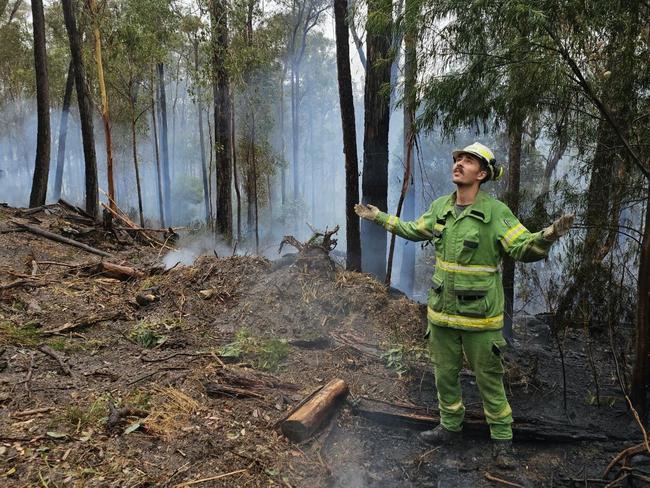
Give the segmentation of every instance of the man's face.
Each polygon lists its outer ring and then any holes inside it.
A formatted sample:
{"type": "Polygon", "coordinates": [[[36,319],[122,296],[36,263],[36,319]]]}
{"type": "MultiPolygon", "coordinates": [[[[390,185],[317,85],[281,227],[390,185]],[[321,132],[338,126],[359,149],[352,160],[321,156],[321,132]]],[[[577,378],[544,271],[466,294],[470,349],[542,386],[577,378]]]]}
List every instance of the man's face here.
{"type": "Polygon", "coordinates": [[[481,167],[480,160],[474,155],[467,153],[460,153],[454,161],[452,168],[452,182],[459,186],[471,186],[475,184],[479,184],[481,180],[484,180],[487,174],[481,167]]]}

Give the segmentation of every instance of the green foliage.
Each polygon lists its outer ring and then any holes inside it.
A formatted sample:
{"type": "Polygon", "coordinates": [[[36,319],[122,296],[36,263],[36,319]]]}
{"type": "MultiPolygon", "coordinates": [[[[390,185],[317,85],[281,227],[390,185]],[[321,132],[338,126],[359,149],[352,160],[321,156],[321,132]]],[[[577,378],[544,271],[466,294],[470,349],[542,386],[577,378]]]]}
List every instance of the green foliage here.
{"type": "Polygon", "coordinates": [[[221,347],[218,351],[219,355],[226,358],[238,358],[250,360],[256,368],[273,371],[277,370],[282,362],[288,355],[290,351],[290,347],[285,341],[274,339],[263,339],[252,336],[250,331],[245,328],[240,328],[235,335],[234,341],[221,347]]]}
{"type": "Polygon", "coordinates": [[[94,400],[93,402],[86,406],[72,405],[67,408],[57,420],[60,422],[66,423],[80,431],[87,428],[95,426],[105,417],[108,411],[108,407],[106,398],[101,397],[94,400]]]}
{"type": "Polygon", "coordinates": [[[420,346],[414,346],[402,344],[391,348],[381,354],[381,356],[386,362],[387,367],[395,371],[400,378],[410,370],[410,364],[414,362],[418,361],[429,356],[426,349],[420,346]]]}
{"type": "Polygon", "coordinates": [[[168,337],[165,335],[161,334],[154,329],[156,325],[142,320],[129,334],[130,339],[138,345],[144,348],[150,348],[159,347],[167,341],[168,337]]]}
{"type": "Polygon", "coordinates": [[[37,346],[41,339],[41,334],[36,322],[29,322],[21,326],[18,326],[8,321],[0,321],[0,344],[20,346],[37,346]]]}

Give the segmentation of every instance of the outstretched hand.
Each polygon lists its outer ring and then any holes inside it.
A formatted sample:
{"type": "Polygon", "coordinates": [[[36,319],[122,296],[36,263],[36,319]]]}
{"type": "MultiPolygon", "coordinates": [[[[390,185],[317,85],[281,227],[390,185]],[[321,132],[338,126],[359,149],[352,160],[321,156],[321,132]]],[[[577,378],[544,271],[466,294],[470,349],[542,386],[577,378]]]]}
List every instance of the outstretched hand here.
{"type": "Polygon", "coordinates": [[[373,221],[379,212],[378,208],[370,204],[365,205],[360,203],[354,205],[354,209],[355,213],[360,217],[369,220],[373,221]]]}
{"type": "Polygon", "coordinates": [[[544,229],[543,236],[548,240],[552,240],[554,241],[566,234],[571,227],[575,218],[575,214],[572,213],[563,215],[552,223],[550,226],[544,229]]]}

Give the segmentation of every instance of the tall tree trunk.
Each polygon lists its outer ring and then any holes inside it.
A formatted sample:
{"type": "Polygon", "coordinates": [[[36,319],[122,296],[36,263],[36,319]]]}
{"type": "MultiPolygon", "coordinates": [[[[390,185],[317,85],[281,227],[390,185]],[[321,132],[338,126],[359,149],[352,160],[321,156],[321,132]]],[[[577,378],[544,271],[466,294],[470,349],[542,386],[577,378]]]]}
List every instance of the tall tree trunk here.
{"type": "Polygon", "coordinates": [[[51,140],[48,75],[46,46],[45,23],[42,0],[32,0],[31,4],[33,20],[34,54],[37,95],[37,111],[38,117],[37,142],[34,173],[29,205],[33,207],[44,205],[46,200],[49,173],[51,140]]]}
{"type": "MultiPolygon", "coordinates": [[[[417,60],[417,21],[418,13],[412,4],[411,0],[406,0],[404,11],[405,28],[404,33],[405,58],[404,71],[404,118],[403,122],[404,142],[404,161],[405,167],[402,194],[404,219],[408,221],[415,219],[415,202],[413,182],[413,151],[415,143],[415,118],[417,105],[416,86],[417,60]]],[[[413,294],[413,289],[415,265],[415,244],[406,240],[402,250],[401,272],[399,281],[401,289],[408,295],[413,294]]],[[[391,242],[391,249],[394,241],[394,235],[391,242]]]]}
{"type": "Polygon", "coordinates": [[[650,385],[650,184],[646,198],[645,218],[643,239],[640,248],[640,260],[638,274],[638,287],[636,320],[635,360],[632,373],[631,398],[642,419],[647,422],[648,414],[648,389],[650,385]]]}
{"type": "Polygon", "coordinates": [[[230,124],[231,112],[229,88],[229,78],[225,63],[228,49],[228,23],[227,12],[228,6],[225,0],[212,0],[211,7],[212,37],[212,49],[214,105],[216,162],[217,172],[217,185],[216,232],[228,239],[232,237],[232,199],[231,195],[232,177],[232,168],[230,138],[230,124]]]}
{"type": "Polygon", "coordinates": [[[65,152],[68,124],[68,119],[73,88],[74,88],[74,67],[71,59],[69,66],[67,75],[59,127],[59,133],[57,151],[57,161],[53,194],[54,201],[61,199],[63,175],[65,163],[65,152]]]}
{"type": "MultiPolygon", "coordinates": [[[[515,215],[519,213],[520,179],[521,158],[522,152],[523,124],[523,119],[517,115],[512,115],[508,129],[509,151],[508,184],[506,198],[506,203],[515,215]]],[[[506,256],[503,261],[503,272],[502,279],[505,299],[504,322],[504,327],[503,331],[504,335],[508,339],[512,337],[514,294],[515,262],[512,258],[506,256]]]]}
{"type": "Polygon", "coordinates": [[[101,101],[101,111],[104,128],[105,138],[108,186],[109,206],[116,211],[114,178],[113,173],[112,146],[109,106],[104,77],[101,40],[99,25],[97,19],[97,10],[95,0],[87,0],[88,7],[91,13],[95,43],[95,49],[94,53],[97,70],[98,81],[101,101]]]}
{"type": "Polygon", "coordinates": [[[300,136],[299,131],[300,127],[298,118],[299,114],[300,94],[300,89],[299,66],[297,62],[292,61],[291,70],[291,115],[292,137],[292,163],[293,185],[293,197],[296,201],[300,196],[300,179],[299,156],[300,136]]]}
{"type": "Polygon", "coordinates": [[[346,204],[346,239],[347,243],[346,262],[346,269],[354,271],[361,271],[361,246],[359,224],[359,219],[354,210],[354,205],[358,202],[359,192],[358,161],[354,105],[350,67],[347,0],[334,0],[334,7],[337,59],[339,94],[343,139],[343,149],[345,156],[346,204]]]}
{"type": "Polygon", "coordinates": [[[173,220],[171,200],[170,164],[168,138],[168,124],[165,83],[164,74],[164,63],[158,63],[157,66],[159,87],[158,88],[159,103],[160,133],[161,164],[162,174],[164,211],[165,219],[168,225],[173,225],[173,220]]]}
{"type": "MultiPolygon", "coordinates": [[[[200,145],[201,165],[201,169],[203,185],[206,224],[210,222],[212,218],[210,210],[210,203],[208,177],[206,165],[206,161],[204,139],[203,116],[203,109],[201,85],[198,81],[195,85],[197,101],[198,121],[200,145]]],[[[194,67],[198,78],[199,66],[199,59],[198,52],[199,50],[198,39],[195,39],[193,44],[194,50],[194,67]]]]}
{"type": "Polygon", "coordinates": [[[258,216],[259,218],[258,199],[258,180],[256,154],[256,147],[255,116],[253,111],[251,114],[252,129],[251,138],[251,156],[253,180],[253,191],[254,213],[255,240],[256,248],[256,253],[259,254],[259,223],[258,216]]]}
{"type": "MultiPolygon", "coordinates": [[[[241,194],[238,171],[237,160],[236,143],[235,120],[235,111],[231,109],[231,138],[230,138],[232,150],[233,174],[233,182],[236,194],[237,216],[237,240],[241,240],[241,194]]],[[[235,105],[231,97],[231,99],[231,106],[235,105]]]]}
{"type": "Polygon", "coordinates": [[[85,189],[86,213],[98,217],[99,205],[96,153],[95,152],[92,113],[92,103],[85,80],[85,73],[79,32],[78,32],[72,4],[72,0],[62,0],[64,18],[69,39],[72,58],[74,66],[75,80],[80,118],[85,166],[85,189]]]}
{"type": "Polygon", "coordinates": [[[150,89],[152,126],[153,130],[153,142],[156,167],[157,183],[157,189],[159,213],[159,218],[161,227],[165,227],[163,196],[163,189],[158,140],[156,104],[154,94],[155,78],[152,73],[151,78],[150,89]]]}
{"type": "MultiPolygon", "coordinates": [[[[284,88],[284,83],[286,76],[286,64],[285,64],[282,71],[282,76],[280,82],[280,120],[279,124],[280,134],[280,140],[281,144],[280,153],[283,159],[283,163],[286,161],[285,134],[285,125],[284,88]]],[[[282,164],[281,169],[281,204],[283,208],[287,199],[286,182],[286,165],[282,164]]]]}
{"type": "MultiPolygon", "coordinates": [[[[368,0],[367,47],[367,65],[364,95],[364,154],[362,188],[363,203],[371,203],[383,210],[387,210],[388,170],[388,137],[390,112],[389,107],[389,97],[381,93],[384,86],[390,83],[391,63],[387,62],[391,46],[392,16],[392,2],[388,0],[368,0]],[[388,19],[380,25],[374,25],[372,19],[388,19]]],[[[384,281],[386,270],[386,245],[387,239],[385,230],[373,223],[365,220],[361,223],[362,251],[362,267],[365,272],[370,272],[380,280],[384,281]]]]}
{"type": "Polygon", "coordinates": [[[129,100],[131,124],[132,148],[132,153],[136,179],[136,184],[140,225],[141,227],[145,227],[143,211],[142,193],[137,151],[137,146],[136,127],[137,119],[135,111],[136,95],[133,91],[133,80],[129,80],[129,100]]]}

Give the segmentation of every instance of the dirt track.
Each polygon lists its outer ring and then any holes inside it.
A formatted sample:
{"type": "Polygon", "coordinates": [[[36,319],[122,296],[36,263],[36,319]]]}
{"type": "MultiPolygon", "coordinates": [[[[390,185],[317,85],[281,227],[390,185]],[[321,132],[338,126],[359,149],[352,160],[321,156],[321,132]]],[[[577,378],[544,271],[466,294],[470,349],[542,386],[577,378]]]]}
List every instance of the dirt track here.
{"type": "MultiPolygon", "coordinates": [[[[615,376],[606,333],[591,338],[599,380],[601,407],[595,406],[593,382],[582,330],[569,331],[565,340],[568,380],[567,417],[562,406],[562,378],[557,350],[545,324],[533,318],[518,321],[516,346],[509,354],[508,386],[515,417],[544,417],[609,434],[611,441],[567,444],[517,443],[522,469],[517,473],[498,473],[491,468],[489,440],[471,437],[459,448],[431,449],[416,442],[415,430],[381,425],[355,415],[349,405],[313,440],[296,446],[282,437],[273,425],[306,395],[335,376],[347,380],[351,391],[350,405],[359,396],[436,408],[432,373],[421,338],[425,326],[423,307],[387,290],[366,275],[318,267],[318,273],[286,262],[281,266],[253,256],[201,257],[193,266],[159,269],[160,250],[133,242],[120,243],[98,232],[74,237],[112,253],[110,261],[139,269],[147,276],[126,282],[88,273],[98,256],[24,232],[0,232],[0,286],[22,280],[26,283],[0,291],[0,486],[336,486],[345,487],[492,486],[485,473],[532,486],[573,486],[569,479],[599,478],[614,454],[635,442],[638,430],[628,413],[615,376]],[[230,386],[244,383],[252,397],[207,396],[205,384],[209,382],[230,386]],[[130,409],[108,429],[109,405],[130,409]],[[47,344],[71,370],[70,376],[56,359],[37,348],[47,344]],[[137,295],[151,296],[152,303],[138,304],[137,295]]],[[[55,208],[50,215],[38,212],[35,223],[58,233],[72,226],[55,208]]],[[[480,404],[470,371],[462,372],[467,407],[480,412],[480,404]]],[[[18,215],[14,209],[0,208],[0,229],[11,230],[10,218],[18,215]]],[[[633,458],[641,469],[650,470],[647,457],[633,458]]],[[[615,340],[626,341],[626,332],[621,329],[615,340]]]]}

